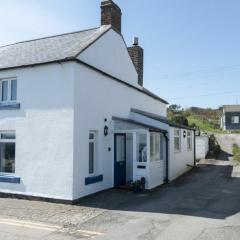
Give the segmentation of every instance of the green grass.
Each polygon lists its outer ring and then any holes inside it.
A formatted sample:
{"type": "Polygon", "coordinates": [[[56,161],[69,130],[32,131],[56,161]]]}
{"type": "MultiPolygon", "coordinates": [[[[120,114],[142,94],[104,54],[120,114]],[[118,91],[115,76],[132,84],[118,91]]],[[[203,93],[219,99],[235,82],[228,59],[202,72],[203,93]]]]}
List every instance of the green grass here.
{"type": "Polygon", "coordinates": [[[240,147],[236,144],[234,144],[233,147],[233,153],[234,157],[233,155],[233,160],[239,163],[240,163],[240,147]]]}
{"type": "Polygon", "coordinates": [[[201,131],[216,133],[224,133],[221,129],[214,127],[214,125],[208,121],[200,119],[200,118],[192,116],[190,116],[189,115],[188,120],[190,126],[194,124],[195,125],[199,127],[201,131]]]}

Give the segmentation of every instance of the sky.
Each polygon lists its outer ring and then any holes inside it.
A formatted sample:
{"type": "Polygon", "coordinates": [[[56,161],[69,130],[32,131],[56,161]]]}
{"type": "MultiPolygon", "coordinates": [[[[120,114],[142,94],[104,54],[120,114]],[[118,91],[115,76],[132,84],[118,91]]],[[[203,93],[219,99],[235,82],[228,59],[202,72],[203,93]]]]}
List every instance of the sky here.
{"type": "MultiPolygon", "coordinates": [[[[123,35],[126,42],[130,47],[134,36],[139,37],[140,44],[144,49],[144,86],[166,100],[171,104],[179,104],[183,107],[195,106],[216,108],[224,104],[240,104],[240,33],[239,29],[240,23],[240,0],[234,0],[125,0],[114,0],[122,8],[123,16],[122,23],[123,35]]],[[[100,25],[100,0],[0,0],[0,46],[20,41],[80,30],[100,25]]]]}

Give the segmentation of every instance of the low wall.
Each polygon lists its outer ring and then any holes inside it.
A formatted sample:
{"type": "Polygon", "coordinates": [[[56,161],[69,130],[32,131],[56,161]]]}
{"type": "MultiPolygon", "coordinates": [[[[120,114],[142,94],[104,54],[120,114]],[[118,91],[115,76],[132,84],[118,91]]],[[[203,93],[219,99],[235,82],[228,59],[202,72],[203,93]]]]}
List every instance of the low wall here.
{"type": "Polygon", "coordinates": [[[207,136],[196,136],[196,159],[205,159],[207,154],[209,150],[209,137],[207,136]]]}

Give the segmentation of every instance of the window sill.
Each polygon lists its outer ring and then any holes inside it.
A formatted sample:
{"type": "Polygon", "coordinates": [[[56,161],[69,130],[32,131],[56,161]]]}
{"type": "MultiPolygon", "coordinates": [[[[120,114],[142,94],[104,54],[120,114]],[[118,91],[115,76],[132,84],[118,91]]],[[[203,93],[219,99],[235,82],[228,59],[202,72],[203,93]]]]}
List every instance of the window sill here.
{"type": "Polygon", "coordinates": [[[0,182],[7,183],[11,183],[20,184],[20,177],[15,176],[11,175],[0,175],[0,182]]]}
{"type": "Polygon", "coordinates": [[[103,180],[103,175],[99,175],[95,176],[90,176],[85,178],[85,185],[88,185],[93,184],[98,182],[102,182],[103,180]]]}
{"type": "Polygon", "coordinates": [[[13,103],[9,102],[11,103],[6,103],[0,102],[0,110],[11,110],[20,109],[20,103],[12,102],[13,103]]]}

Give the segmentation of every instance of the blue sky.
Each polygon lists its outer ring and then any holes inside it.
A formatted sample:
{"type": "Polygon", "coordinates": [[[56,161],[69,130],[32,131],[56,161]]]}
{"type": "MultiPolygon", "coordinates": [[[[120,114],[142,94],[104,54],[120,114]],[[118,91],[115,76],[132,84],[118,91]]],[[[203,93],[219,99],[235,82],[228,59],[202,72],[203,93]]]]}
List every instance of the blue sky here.
{"type": "MultiPolygon", "coordinates": [[[[192,106],[211,107],[217,107],[224,104],[240,104],[240,33],[239,29],[240,23],[240,0],[234,0],[143,0],[115,0],[123,10],[123,34],[128,45],[131,45],[132,38],[137,35],[140,39],[140,43],[145,50],[145,68],[144,85],[170,102],[180,104],[184,107],[192,106]]],[[[6,1],[0,0],[0,45],[51,35],[79,30],[86,28],[98,26],[100,21],[100,0],[10,0],[6,1]]]]}

